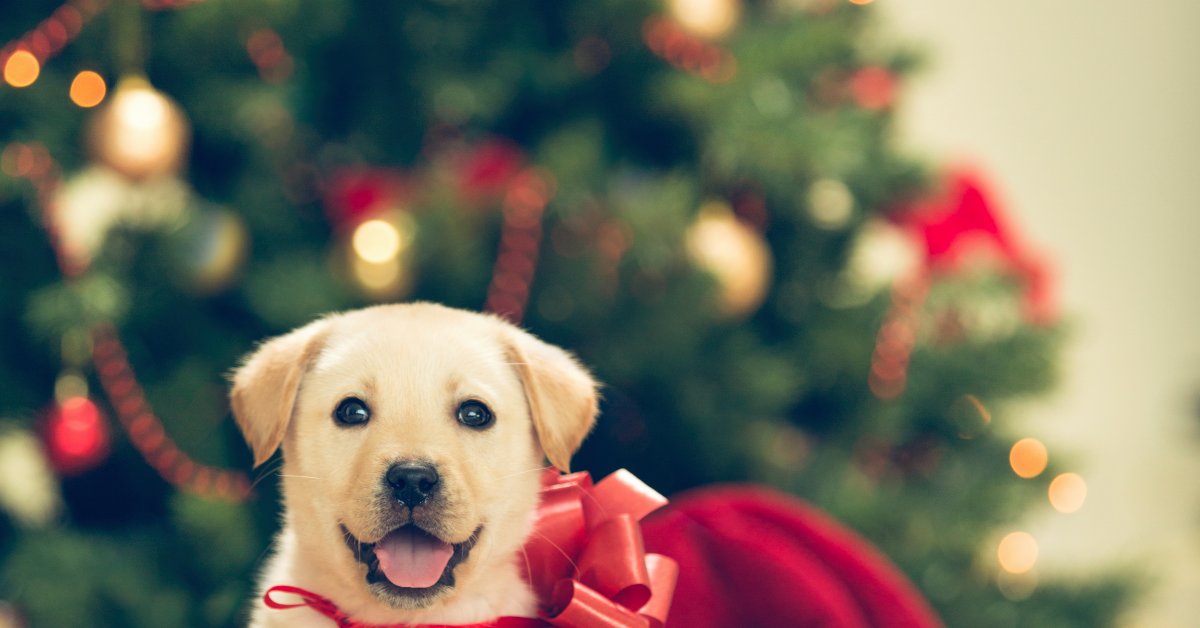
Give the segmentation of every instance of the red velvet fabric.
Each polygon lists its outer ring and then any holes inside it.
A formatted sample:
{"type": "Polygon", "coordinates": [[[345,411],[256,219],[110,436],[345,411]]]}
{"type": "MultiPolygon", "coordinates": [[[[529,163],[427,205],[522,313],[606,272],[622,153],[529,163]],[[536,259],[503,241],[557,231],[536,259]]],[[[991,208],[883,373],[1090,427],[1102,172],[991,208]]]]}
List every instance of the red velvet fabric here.
{"type": "Polygon", "coordinates": [[[934,628],[943,625],[915,587],[880,553],[861,538],[799,499],[760,487],[720,486],[704,488],[672,497],[670,505],[642,522],[646,549],[675,559],[680,564],[679,580],[666,628],[841,627],[934,628]]]}

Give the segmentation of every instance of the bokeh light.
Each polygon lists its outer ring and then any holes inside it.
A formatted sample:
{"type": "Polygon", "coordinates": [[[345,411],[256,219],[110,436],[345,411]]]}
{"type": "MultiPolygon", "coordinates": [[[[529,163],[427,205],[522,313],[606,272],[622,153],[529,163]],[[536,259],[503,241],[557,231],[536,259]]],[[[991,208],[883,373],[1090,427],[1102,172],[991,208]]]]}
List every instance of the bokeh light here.
{"type": "Polygon", "coordinates": [[[367,262],[374,263],[381,263],[394,258],[399,254],[402,245],[401,236],[396,227],[388,222],[380,219],[372,219],[364,222],[355,229],[352,238],[352,246],[357,256],[367,262]]]}
{"type": "Polygon", "coordinates": [[[71,83],[69,94],[72,102],[81,107],[86,108],[94,107],[102,102],[107,92],[107,86],[103,78],[97,73],[93,71],[80,71],[71,83]]]}
{"type": "Polygon", "coordinates": [[[816,226],[826,229],[839,229],[845,226],[853,215],[854,205],[854,197],[845,184],[835,179],[820,179],[813,183],[808,192],[809,212],[816,226]]]}
{"type": "Polygon", "coordinates": [[[1015,574],[1022,574],[1032,569],[1036,563],[1038,556],[1038,545],[1033,536],[1026,532],[1016,531],[1005,536],[1000,542],[997,548],[997,557],[1000,565],[1005,571],[1015,574]]]}
{"type": "Polygon", "coordinates": [[[92,125],[90,141],[96,160],[131,178],[140,179],[176,173],[181,167],[187,152],[190,136],[189,124],[182,110],[177,104],[140,77],[127,77],[119,82],[105,106],[97,114],[92,125]]]}
{"type": "Polygon", "coordinates": [[[761,304],[767,293],[773,265],[771,252],[760,234],[739,220],[728,205],[721,201],[711,201],[702,208],[696,221],[687,229],[686,245],[689,256],[696,265],[713,275],[720,288],[721,305],[726,314],[738,316],[750,313],[761,304]]]}
{"type": "Polygon", "coordinates": [[[1018,476],[1028,479],[1036,477],[1044,471],[1048,462],[1048,453],[1043,443],[1033,438],[1024,438],[1014,444],[1010,451],[1009,459],[1012,469],[1018,476]]]}
{"type": "Polygon", "coordinates": [[[1087,495],[1087,484],[1080,475],[1073,473],[1064,473],[1059,475],[1051,482],[1048,492],[1050,503],[1058,511],[1066,514],[1078,511],[1083,505],[1087,495]]]}
{"type": "Polygon", "coordinates": [[[740,15],[740,0],[668,0],[668,5],[672,16],[686,29],[701,37],[718,38],[729,32],[736,25],[740,15]]]}
{"type": "Polygon", "coordinates": [[[33,54],[25,50],[17,50],[11,54],[5,63],[3,72],[5,81],[13,87],[27,87],[36,81],[40,73],[40,62],[33,54]]]}

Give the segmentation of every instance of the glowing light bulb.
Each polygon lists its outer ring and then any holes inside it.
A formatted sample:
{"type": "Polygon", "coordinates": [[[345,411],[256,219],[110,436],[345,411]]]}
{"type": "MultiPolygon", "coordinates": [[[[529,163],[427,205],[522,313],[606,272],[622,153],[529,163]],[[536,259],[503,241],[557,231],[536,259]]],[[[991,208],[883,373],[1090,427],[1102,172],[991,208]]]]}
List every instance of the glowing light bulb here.
{"type": "Polygon", "coordinates": [[[11,86],[20,88],[29,86],[36,81],[40,73],[40,62],[33,54],[25,50],[17,50],[11,54],[5,63],[3,71],[5,81],[11,86]]]}
{"type": "Polygon", "coordinates": [[[1039,547],[1033,536],[1026,532],[1016,531],[1005,536],[1000,542],[997,548],[997,557],[1000,565],[1005,571],[1016,574],[1028,572],[1035,566],[1038,557],[1039,547]]]}
{"type": "Polygon", "coordinates": [[[72,102],[81,107],[86,108],[94,107],[104,100],[107,90],[106,82],[98,73],[91,71],[81,71],[76,76],[70,86],[69,94],[72,102]]]}
{"type": "Polygon", "coordinates": [[[1087,486],[1082,477],[1074,473],[1065,473],[1056,477],[1051,483],[1048,490],[1049,499],[1053,507],[1058,511],[1066,514],[1076,512],[1082,507],[1087,495],[1087,486]]]}
{"type": "Polygon", "coordinates": [[[1036,477],[1044,471],[1048,462],[1048,454],[1045,446],[1035,438],[1026,438],[1015,443],[1011,449],[1009,458],[1012,469],[1018,476],[1028,479],[1036,477]]]}
{"type": "Polygon", "coordinates": [[[736,24],[740,16],[740,0],[668,0],[668,6],[672,15],[683,27],[699,36],[709,38],[718,38],[729,32],[736,24]]]}
{"type": "Polygon", "coordinates": [[[397,228],[385,220],[373,219],[364,222],[356,228],[352,237],[352,245],[356,254],[365,261],[373,263],[381,263],[394,258],[399,254],[401,247],[401,236],[397,228]]]}
{"type": "Polygon", "coordinates": [[[835,179],[820,179],[812,184],[808,192],[809,212],[815,224],[819,227],[826,229],[838,229],[846,225],[853,214],[854,206],[854,198],[844,183],[835,179]]]}

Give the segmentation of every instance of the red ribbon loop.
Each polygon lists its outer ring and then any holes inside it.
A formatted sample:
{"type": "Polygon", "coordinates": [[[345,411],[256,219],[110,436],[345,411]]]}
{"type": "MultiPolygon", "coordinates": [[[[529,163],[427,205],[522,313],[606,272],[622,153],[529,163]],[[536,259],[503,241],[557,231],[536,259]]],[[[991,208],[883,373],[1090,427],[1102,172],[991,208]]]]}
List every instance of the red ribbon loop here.
{"type": "Polygon", "coordinates": [[[542,603],[542,617],[552,625],[561,628],[647,628],[662,626],[671,603],[678,570],[671,558],[646,555],[639,523],[641,519],[666,503],[666,499],[623,468],[593,485],[586,472],[560,476],[555,472],[544,475],[543,499],[534,533],[525,548],[531,571],[530,582],[542,603]]]}
{"type": "Polygon", "coordinates": [[[266,606],[273,609],[283,610],[301,607],[308,607],[334,620],[340,626],[346,625],[348,619],[333,602],[328,599],[301,588],[285,585],[275,585],[266,590],[263,596],[263,601],[266,606]],[[292,594],[300,597],[302,601],[298,603],[288,604],[279,602],[272,598],[272,593],[283,593],[292,594]]]}

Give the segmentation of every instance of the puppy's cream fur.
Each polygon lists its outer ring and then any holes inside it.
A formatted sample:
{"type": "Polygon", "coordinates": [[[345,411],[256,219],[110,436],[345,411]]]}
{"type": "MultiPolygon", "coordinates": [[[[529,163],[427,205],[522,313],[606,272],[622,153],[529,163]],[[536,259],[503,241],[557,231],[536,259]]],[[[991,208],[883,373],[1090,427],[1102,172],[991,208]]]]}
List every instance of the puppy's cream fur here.
{"type": "MultiPolygon", "coordinates": [[[[357,621],[370,623],[453,624],[485,621],[507,615],[533,616],[536,612],[534,596],[519,575],[520,549],[531,530],[545,458],[563,470],[596,419],[596,382],[570,355],[494,317],[428,304],[385,305],[329,316],[262,344],[234,374],[231,398],[235,417],[254,453],[256,466],[268,460],[277,448],[283,447],[282,481],[285,512],[273,555],[260,577],[259,593],[276,584],[298,586],[328,598],[357,621]],[[406,460],[432,461],[441,476],[441,497],[428,519],[438,537],[449,543],[465,542],[480,525],[483,529],[467,559],[452,569],[456,585],[431,600],[416,602],[374,593],[365,582],[366,567],[354,558],[339,526],[364,543],[374,543],[391,530],[383,476],[391,464],[406,460]],[[485,402],[495,414],[495,424],[476,431],[456,421],[457,405],[468,398],[485,402]],[[371,410],[371,419],[362,426],[339,426],[331,416],[338,403],[349,396],[364,400],[371,410]]],[[[269,610],[258,600],[253,611],[251,626],[330,626],[330,620],[308,609],[269,610]]]]}

